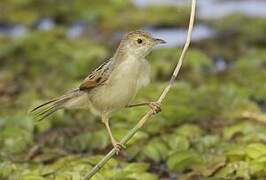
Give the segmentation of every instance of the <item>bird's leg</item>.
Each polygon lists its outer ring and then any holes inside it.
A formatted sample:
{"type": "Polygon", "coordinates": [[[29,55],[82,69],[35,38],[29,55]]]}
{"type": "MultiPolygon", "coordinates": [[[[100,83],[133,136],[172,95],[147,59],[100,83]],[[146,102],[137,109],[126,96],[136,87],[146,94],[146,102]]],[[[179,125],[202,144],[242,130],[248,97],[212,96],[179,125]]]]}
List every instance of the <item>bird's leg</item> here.
{"type": "Polygon", "coordinates": [[[156,114],[160,112],[161,110],[160,103],[156,102],[146,102],[144,103],[140,103],[136,104],[128,105],[125,107],[130,108],[140,106],[146,106],[146,105],[150,107],[153,112],[153,114],[156,114]]]}
{"type": "Polygon", "coordinates": [[[115,148],[117,156],[118,154],[121,150],[122,148],[125,149],[125,146],[119,143],[113,136],[111,129],[109,125],[109,118],[103,117],[102,118],[102,122],[104,123],[107,130],[113,146],[115,148]]]}

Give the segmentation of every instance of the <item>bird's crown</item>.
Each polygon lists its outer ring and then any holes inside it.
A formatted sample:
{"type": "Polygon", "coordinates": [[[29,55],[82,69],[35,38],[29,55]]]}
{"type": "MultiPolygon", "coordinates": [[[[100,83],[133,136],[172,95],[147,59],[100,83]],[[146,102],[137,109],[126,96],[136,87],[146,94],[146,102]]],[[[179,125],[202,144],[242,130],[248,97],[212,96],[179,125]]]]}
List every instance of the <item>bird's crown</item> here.
{"type": "Polygon", "coordinates": [[[138,40],[139,37],[139,41],[142,40],[152,40],[152,35],[150,33],[138,30],[134,31],[132,31],[127,34],[124,38],[127,39],[134,39],[138,40]]]}

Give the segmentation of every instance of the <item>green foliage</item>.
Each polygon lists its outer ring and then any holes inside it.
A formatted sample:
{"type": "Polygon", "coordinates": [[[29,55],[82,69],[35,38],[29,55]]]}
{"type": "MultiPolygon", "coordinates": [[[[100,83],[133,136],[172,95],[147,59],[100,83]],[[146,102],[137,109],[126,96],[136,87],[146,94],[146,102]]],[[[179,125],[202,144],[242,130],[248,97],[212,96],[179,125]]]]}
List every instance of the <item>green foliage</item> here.
{"type": "Polygon", "coordinates": [[[170,171],[174,171],[181,172],[188,168],[191,168],[191,165],[195,165],[203,163],[203,160],[201,156],[197,153],[193,152],[186,151],[184,152],[178,152],[170,156],[167,162],[168,168],[169,166],[170,171]]]}
{"type": "Polygon", "coordinates": [[[9,1],[3,0],[0,5],[6,10],[1,14],[0,21],[4,22],[21,23],[29,25],[36,23],[39,20],[44,17],[48,17],[55,20],[62,25],[67,25],[76,21],[83,20],[86,22],[95,24],[105,31],[118,30],[128,30],[134,28],[140,28],[149,25],[160,25],[162,24],[174,26],[177,24],[185,25],[188,20],[189,14],[189,9],[186,7],[174,7],[170,6],[162,8],[158,6],[154,6],[146,8],[142,8],[136,7],[130,0],[102,0],[100,3],[96,2],[83,0],[71,1],[62,1],[64,0],[54,1],[50,0],[46,1],[40,1],[22,0],[24,1],[13,0],[9,1]],[[164,13],[164,17],[160,15],[164,13]],[[178,14],[178,18],[176,18],[176,14],[178,14]],[[35,8],[37,7],[43,7],[41,8],[35,8]],[[124,17],[122,18],[116,18],[118,17],[124,17]]]}
{"type": "Polygon", "coordinates": [[[8,156],[24,152],[28,149],[29,145],[31,145],[33,141],[33,125],[32,120],[26,117],[21,117],[21,115],[17,115],[16,117],[9,118],[1,120],[1,124],[0,129],[1,129],[0,134],[0,138],[1,154],[4,156],[8,156]]]}
{"type": "Polygon", "coordinates": [[[264,18],[253,18],[247,17],[241,14],[234,14],[229,16],[228,16],[221,19],[217,21],[214,21],[210,24],[212,24],[221,32],[227,29],[235,33],[237,40],[241,41],[241,43],[255,44],[258,45],[265,45],[266,40],[263,36],[264,33],[265,35],[265,29],[266,25],[265,20],[264,18]],[[241,28],[237,28],[240,27],[241,25],[241,28]]]}
{"type": "MultiPolygon", "coordinates": [[[[0,37],[0,179],[44,180],[80,180],[112,147],[109,137],[100,119],[86,110],[62,111],[42,122],[34,123],[27,113],[31,106],[39,104],[43,99],[52,98],[76,86],[100,63],[112,56],[110,49],[115,50],[112,33],[152,26],[159,27],[165,26],[171,27],[188,25],[188,7],[151,6],[144,8],[135,7],[130,1],[120,0],[88,1],[83,0],[71,1],[63,1],[1,0],[1,22],[26,24],[30,31],[25,36],[17,38],[0,37]],[[85,21],[91,29],[80,38],[72,39],[67,36],[67,27],[78,20],[85,21]],[[46,17],[55,20],[57,24],[52,31],[40,31],[35,28],[37,21],[46,17]],[[103,40],[93,36],[99,32],[102,33],[103,40]]],[[[153,180],[170,178],[175,175],[182,179],[264,179],[266,175],[266,116],[262,104],[266,102],[265,69],[266,56],[265,45],[265,20],[244,17],[238,13],[229,17],[206,22],[214,27],[219,36],[215,38],[195,43],[188,53],[176,82],[162,105],[162,112],[150,120],[142,130],[128,142],[126,150],[106,164],[93,180],[117,179],[126,180],[137,180],[148,179],[153,180]],[[222,56],[230,66],[222,72],[217,71],[213,59],[222,56]],[[234,36],[225,35],[229,30],[234,36]]],[[[171,75],[181,50],[174,48],[155,49],[148,58],[151,64],[152,84],[139,92],[135,102],[145,102],[155,100],[161,93],[171,75]]],[[[111,127],[115,137],[120,140],[137,122],[142,115],[147,111],[149,107],[139,107],[132,109],[125,109],[115,114],[111,121],[111,127]]]]}
{"type": "MultiPolygon", "coordinates": [[[[210,70],[213,66],[211,59],[202,52],[195,49],[193,49],[188,51],[183,67],[181,74],[183,75],[182,78],[184,77],[188,80],[193,82],[198,83],[202,82],[205,78],[206,74],[207,76],[206,70],[210,70]]],[[[181,53],[181,49],[171,48],[167,48],[169,49],[160,49],[152,53],[150,57],[152,62],[152,69],[154,69],[152,76],[155,79],[164,80],[168,80],[172,74],[175,65],[177,60],[177,57],[179,57],[181,53]]]]}
{"type": "Polygon", "coordinates": [[[156,139],[154,139],[151,141],[144,147],[143,152],[144,155],[156,162],[167,159],[166,158],[168,149],[166,145],[163,141],[158,138],[156,139]]]}
{"type": "Polygon", "coordinates": [[[266,98],[266,84],[265,86],[266,73],[264,70],[266,66],[265,64],[266,60],[266,54],[265,50],[262,50],[258,49],[256,50],[251,50],[241,57],[239,59],[236,64],[234,68],[234,71],[232,71],[230,78],[234,79],[236,83],[238,83],[249,95],[249,96],[258,100],[261,100],[266,98]],[[245,78],[242,77],[245,76],[245,78]]]}

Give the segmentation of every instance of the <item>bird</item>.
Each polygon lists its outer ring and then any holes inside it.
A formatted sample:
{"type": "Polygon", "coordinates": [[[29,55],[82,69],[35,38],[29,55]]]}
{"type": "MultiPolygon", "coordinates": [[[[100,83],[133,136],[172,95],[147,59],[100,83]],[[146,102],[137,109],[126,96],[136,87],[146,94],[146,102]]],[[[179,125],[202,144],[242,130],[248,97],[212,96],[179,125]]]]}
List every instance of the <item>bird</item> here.
{"type": "Polygon", "coordinates": [[[140,30],[136,30],[130,32],[123,36],[116,51],[113,56],[113,57],[103,63],[86,77],[79,87],[69,91],[61,96],[52,99],[32,109],[31,113],[35,115],[35,119],[39,121],[44,119],[60,109],[73,109],[83,107],[87,107],[98,114],[106,128],[112,144],[117,153],[123,148],[124,148],[114,137],[109,124],[109,120],[114,113],[124,108],[148,105],[154,114],[161,111],[160,104],[156,102],[148,102],[136,104],[131,104],[137,93],[141,88],[149,84],[150,80],[150,64],[146,57],[156,45],[167,43],[162,39],[154,38],[150,33],[140,30]]]}

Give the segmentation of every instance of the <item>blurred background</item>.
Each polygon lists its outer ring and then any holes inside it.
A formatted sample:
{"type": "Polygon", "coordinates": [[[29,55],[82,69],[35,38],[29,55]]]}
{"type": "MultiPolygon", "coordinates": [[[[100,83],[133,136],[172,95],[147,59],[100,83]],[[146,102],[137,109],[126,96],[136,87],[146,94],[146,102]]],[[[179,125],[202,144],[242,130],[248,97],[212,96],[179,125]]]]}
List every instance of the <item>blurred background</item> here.
{"type": "MultiPolygon", "coordinates": [[[[112,148],[106,131],[99,118],[94,116],[87,110],[61,111],[41,122],[36,123],[27,113],[33,106],[57,96],[78,85],[93,69],[112,56],[123,34],[129,31],[140,29],[150,32],[156,37],[165,39],[168,43],[155,49],[148,58],[152,66],[152,83],[137,95],[136,102],[155,100],[161,93],[171,75],[176,64],[185,41],[190,9],[190,0],[101,0],[97,1],[87,0],[1,0],[0,5],[0,179],[42,180],[43,179],[78,180],[112,148]]],[[[172,179],[206,179],[210,178],[227,179],[262,179],[266,177],[266,69],[266,0],[198,0],[197,17],[192,40],[192,44],[175,85],[162,105],[163,112],[151,120],[128,144],[128,149],[113,159],[93,179],[137,179],[141,180],[172,179]]],[[[114,115],[111,125],[116,138],[120,139],[134,126],[139,118],[146,112],[148,108],[141,107],[122,111],[114,115]]]]}

